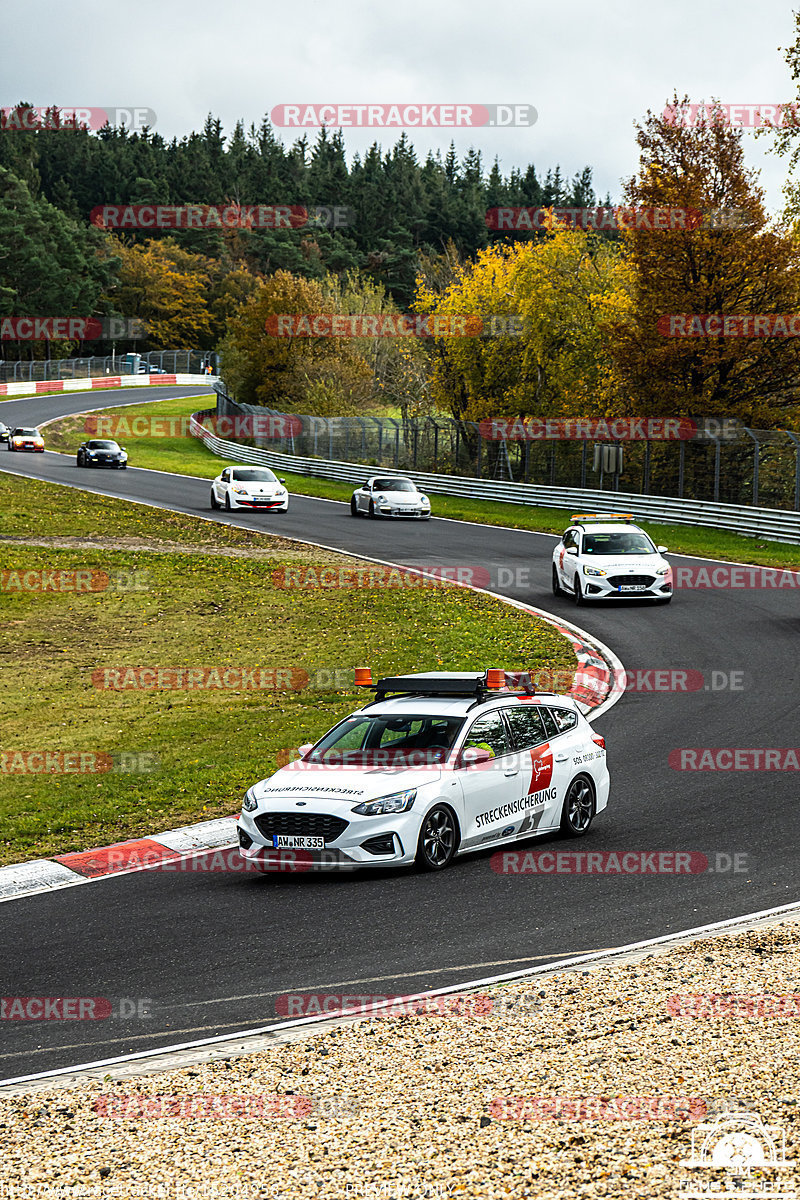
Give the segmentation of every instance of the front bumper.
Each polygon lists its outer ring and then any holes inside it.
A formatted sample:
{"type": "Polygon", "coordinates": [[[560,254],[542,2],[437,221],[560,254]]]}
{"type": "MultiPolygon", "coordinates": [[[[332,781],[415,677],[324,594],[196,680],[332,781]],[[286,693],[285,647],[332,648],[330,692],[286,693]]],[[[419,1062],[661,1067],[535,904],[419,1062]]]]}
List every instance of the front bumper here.
{"type": "Polygon", "coordinates": [[[275,501],[261,502],[243,497],[231,495],[230,497],[232,509],[241,508],[256,511],[275,511],[284,512],[288,511],[288,497],[275,501]]]}
{"type": "MultiPolygon", "coordinates": [[[[295,850],[274,848],[271,840],[258,829],[254,819],[264,814],[242,812],[237,827],[241,855],[246,859],[263,863],[265,871],[286,870],[329,869],[352,870],[360,867],[403,866],[413,863],[416,853],[421,816],[413,810],[379,817],[365,817],[354,814],[347,809],[348,826],[340,835],[327,842],[323,850],[295,850]]],[[[308,816],[333,815],[321,808],[310,812],[308,816]]],[[[344,812],[335,815],[344,817],[344,812]]]]}
{"type": "Polygon", "coordinates": [[[595,576],[587,575],[582,571],[577,575],[585,600],[632,599],[659,599],[671,597],[673,590],[672,574],[658,577],[652,573],[627,576],[623,575],[595,576]]]}
{"type": "Polygon", "coordinates": [[[401,507],[376,505],[375,511],[378,516],[405,519],[428,519],[430,516],[430,509],[407,510],[401,507]]]}
{"type": "Polygon", "coordinates": [[[18,452],[44,452],[44,445],[37,446],[31,443],[20,445],[10,445],[10,448],[18,452]]]}

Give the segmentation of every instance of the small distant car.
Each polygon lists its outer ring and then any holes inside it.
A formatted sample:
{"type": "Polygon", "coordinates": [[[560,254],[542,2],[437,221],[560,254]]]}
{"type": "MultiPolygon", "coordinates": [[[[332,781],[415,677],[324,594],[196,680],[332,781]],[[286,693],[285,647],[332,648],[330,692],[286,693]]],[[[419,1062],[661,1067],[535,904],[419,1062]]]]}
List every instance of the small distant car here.
{"type": "Polygon", "coordinates": [[[553,551],[552,574],[552,590],[554,595],[569,594],[578,605],[591,601],[626,598],[643,598],[665,605],[671,601],[673,592],[673,575],[671,565],[661,556],[668,551],[666,546],[656,546],[642,529],[632,523],[632,514],[581,514],[572,516],[570,526],[565,532],[553,551]]]}
{"type": "Polygon", "coordinates": [[[17,427],[12,430],[8,444],[8,450],[19,451],[44,452],[44,441],[37,428],[17,427]]]}
{"type": "Polygon", "coordinates": [[[285,480],[279,478],[267,467],[227,466],[212,483],[210,497],[211,509],[218,509],[224,506],[229,511],[242,508],[266,510],[287,513],[289,504],[289,494],[285,486],[285,480]]]}
{"type": "Polygon", "coordinates": [[[84,442],[78,449],[76,459],[78,468],[98,466],[126,469],[128,457],[127,452],[115,440],[94,439],[84,442]]]}
{"type": "Polygon", "coordinates": [[[0,442],[5,443],[7,449],[12,430],[4,423],[0,421],[0,442]]]}
{"type": "Polygon", "coordinates": [[[410,479],[396,475],[383,474],[369,479],[360,488],[353,492],[350,503],[351,517],[357,517],[365,515],[371,518],[386,517],[402,517],[429,520],[431,515],[431,508],[429,498],[421,493],[410,479]]]}

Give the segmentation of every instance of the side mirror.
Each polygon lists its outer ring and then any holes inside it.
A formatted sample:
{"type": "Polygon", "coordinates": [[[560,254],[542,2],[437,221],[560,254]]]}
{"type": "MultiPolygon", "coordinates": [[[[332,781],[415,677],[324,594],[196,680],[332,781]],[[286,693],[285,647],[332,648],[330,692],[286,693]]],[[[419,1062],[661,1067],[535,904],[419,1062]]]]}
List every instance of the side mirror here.
{"type": "Polygon", "coordinates": [[[658,553],[664,553],[668,552],[668,548],[667,547],[662,545],[658,545],[656,548],[658,553]]]}
{"type": "Polygon", "coordinates": [[[313,743],[308,743],[300,746],[298,749],[301,758],[305,758],[308,753],[313,749],[313,743]]]}
{"type": "Polygon", "coordinates": [[[566,551],[567,554],[574,556],[578,556],[578,549],[574,546],[570,546],[566,551]]]}
{"type": "Polygon", "coordinates": [[[492,761],[492,755],[485,749],[478,747],[468,747],[461,753],[461,765],[466,768],[479,766],[492,761]]]}
{"type": "Polygon", "coordinates": [[[286,482],[284,478],[279,478],[279,482],[283,485],[285,485],[285,481],[286,482]]]}

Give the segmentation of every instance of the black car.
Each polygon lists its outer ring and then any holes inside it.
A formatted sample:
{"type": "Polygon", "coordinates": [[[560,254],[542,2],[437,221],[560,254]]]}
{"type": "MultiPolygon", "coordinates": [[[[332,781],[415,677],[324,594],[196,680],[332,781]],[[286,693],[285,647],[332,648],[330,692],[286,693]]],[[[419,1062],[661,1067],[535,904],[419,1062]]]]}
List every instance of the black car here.
{"type": "Polygon", "coordinates": [[[7,448],[11,434],[10,428],[4,423],[0,421],[0,443],[5,443],[7,448]]]}
{"type": "Polygon", "coordinates": [[[104,439],[95,439],[82,443],[77,452],[77,467],[106,466],[123,469],[127,467],[127,453],[116,441],[104,439]]]}

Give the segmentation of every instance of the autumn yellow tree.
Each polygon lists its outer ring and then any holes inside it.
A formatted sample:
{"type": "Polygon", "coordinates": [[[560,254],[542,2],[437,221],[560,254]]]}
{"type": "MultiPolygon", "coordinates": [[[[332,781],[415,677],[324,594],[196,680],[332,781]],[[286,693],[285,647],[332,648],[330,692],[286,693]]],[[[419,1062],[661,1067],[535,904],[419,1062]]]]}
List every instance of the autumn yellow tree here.
{"type": "Polygon", "coordinates": [[[106,298],[123,316],[141,319],[149,330],[146,344],[158,348],[210,348],[213,344],[212,318],[208,305],[213,264],[202,256],[186,252],[172,239],[152,240],[136,245],[128,245],[121,239],[114,239],[114,253],[121,260],[118,270],[119,282],[106,298]]]}
{"type": "Polygon", "coordinates": [[[429,284],[430,272],[419,278],[415,306],[419,312],[481,317],[482,335],[437,337],[432,389],[441,407],[462,419],[479,420],[488,416],[572,416],[605,415],[620,408],[618,384],[608,352],[608,328],[623,321],[629,305],[627,269],[617,244],[594,235],[561,227],[554,221],[551,233],[543,240],[481,250],[475,262],[456,267],[454,279],[441,293],[429,284]]]}
{"type": "Polygon", "coordinates": [[[342,415],[368,403],[373,394],[373,373],[354,342],[345,338],[273,336],[266,331],[269,316],[329,313],[337,311],[335,289],[281,270],[267,279],[259,281],[257,288],[232,319],[221,348],[224,375],[235,397],[242,402],[260,404],[281,410],[322,415],[342,415]]]}

